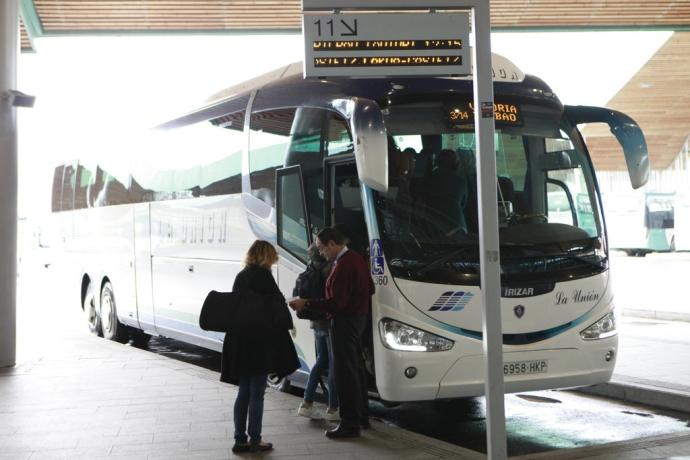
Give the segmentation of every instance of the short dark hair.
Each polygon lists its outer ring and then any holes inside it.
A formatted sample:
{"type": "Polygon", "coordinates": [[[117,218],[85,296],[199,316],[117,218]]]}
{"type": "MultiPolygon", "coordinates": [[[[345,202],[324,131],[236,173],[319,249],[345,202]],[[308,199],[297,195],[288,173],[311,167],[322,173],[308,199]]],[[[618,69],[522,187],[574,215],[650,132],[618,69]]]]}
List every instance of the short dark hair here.
{"type": "Polygon", "coordinates": [[[333,227],[327,227],[318,232],[317,237],[322,244],[327,245],[331,240],[336,244],[341,245],[345,244],[346,240],[345,236],[337,229],[333,227]]]}

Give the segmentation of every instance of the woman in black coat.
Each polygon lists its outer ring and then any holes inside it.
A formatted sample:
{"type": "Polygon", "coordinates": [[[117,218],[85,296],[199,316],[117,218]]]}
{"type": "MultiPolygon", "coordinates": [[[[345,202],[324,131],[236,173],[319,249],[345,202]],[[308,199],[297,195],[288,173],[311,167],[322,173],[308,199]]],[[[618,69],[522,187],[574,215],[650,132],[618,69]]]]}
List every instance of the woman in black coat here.
{"type": "Polygon", "coordinates": [[[272,444],[261,441],[261,433],[263,410],[263,403],[268,374],[277,374],[280,378],[294,372],[300,365],[288,330],[293,327],[291,316],[280,291],[271,273],[271,266],[279,260],[275,249],[269,242],[257,240],[250,247],[245,258],[245,268],[237,275],[233,287],[233,292],[240,293],[249,291],[262,296],[272,296],[269,309],[256,309],[257,315],[262,315],[259,323],[265,326],[253,328],[231,329],[226,335],[223,346],[221,380],[225,382],[240,385],[234,407],[235,443],[232,452],[258,452],[272,449],[272,444]]]}

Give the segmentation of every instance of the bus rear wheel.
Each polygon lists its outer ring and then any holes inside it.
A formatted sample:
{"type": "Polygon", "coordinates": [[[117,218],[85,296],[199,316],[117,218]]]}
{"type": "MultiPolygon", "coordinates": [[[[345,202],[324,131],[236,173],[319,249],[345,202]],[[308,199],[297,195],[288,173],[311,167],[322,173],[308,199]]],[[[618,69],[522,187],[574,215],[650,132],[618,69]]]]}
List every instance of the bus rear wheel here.
{"type": "Polygon", "coordinates": [[[101,294],[101,305],[100,320],[104,338],[125,344],[128,340],[128,332],[125,326],[118,321],[115,298],[112,286],[110,282],[106,282],[103,287],[101,294]]]}
{"type": "Polygon", "coordinates": [[[95,297],[92,284],[89,284],[86,290],[82,306],[90,332],[98,336],[102,336],[101,319],[96,307],[95,297]]]}

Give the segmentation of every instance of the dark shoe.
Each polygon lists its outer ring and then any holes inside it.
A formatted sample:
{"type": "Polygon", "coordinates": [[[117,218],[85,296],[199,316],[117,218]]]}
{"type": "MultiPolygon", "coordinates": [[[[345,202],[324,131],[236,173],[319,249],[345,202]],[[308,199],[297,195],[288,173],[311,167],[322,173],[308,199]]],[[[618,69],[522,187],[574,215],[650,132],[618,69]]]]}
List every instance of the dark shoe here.
{"type": "Polygon", "coordinates": [[[370,422],[368,418],[364,419],[361,419],[360,422],[360,428],[363,430],[367,430],[371,428],[371,426],[370,422]]]}
{"type": "Polygon", "coordinates": [[[240,443],[236,442],[232,448],[232,452],[234,453],[238,453],[249,452],[251,448],[251,446],[248,442],[240,443]]]}
{"type": "Polygon", "coordinates": [[[354,438],[360,436],[360,430],[359,426],[351,427],[344,426],[341,424],[336,427],[336,428],[326,431],[325,436],[331,439],[354,438]]]}
{"type": "Polygon", "coordinates": [[[250,451],[253,452],[262,452],[269,451],[273,449],[273,447],[272,443],[264,442],[260,442],[255,444],[251,444],[250,451]]]}

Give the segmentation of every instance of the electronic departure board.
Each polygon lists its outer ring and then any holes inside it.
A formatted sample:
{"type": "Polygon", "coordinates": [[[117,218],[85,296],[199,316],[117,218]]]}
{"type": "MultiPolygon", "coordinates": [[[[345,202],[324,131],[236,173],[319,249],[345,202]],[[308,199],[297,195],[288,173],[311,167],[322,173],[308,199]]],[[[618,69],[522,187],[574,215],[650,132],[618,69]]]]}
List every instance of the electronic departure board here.
{"type": "Polygon", "coordinates": [[[398,13],[316,14],[303,14],[303,30],[305,38],[305,77],[352,76],[387,76],[404,75],[408,76],[467,75],[471,73],[469,50],[469,15],[465,12],[441,13],[402,12],[398,13]]]}
{"type": "MultiPolygon", "coordinates": [[[[521,126],[523,123],[519,106],[513,103],[498,102],[493,104],[493,111],[496,124],[521,126]]],[[[447,115],[450,126],[457,127],[474,124],[474,106],[472,102],[457,103],[448,109],[447,115]]]]}

